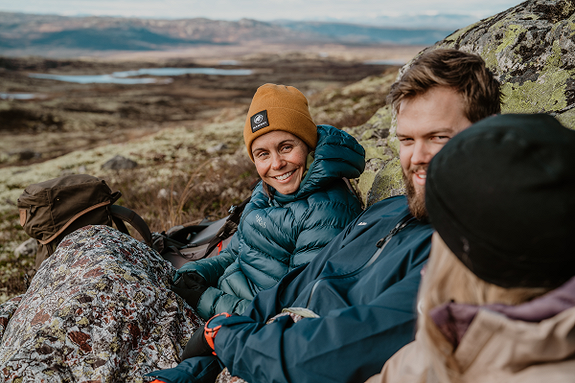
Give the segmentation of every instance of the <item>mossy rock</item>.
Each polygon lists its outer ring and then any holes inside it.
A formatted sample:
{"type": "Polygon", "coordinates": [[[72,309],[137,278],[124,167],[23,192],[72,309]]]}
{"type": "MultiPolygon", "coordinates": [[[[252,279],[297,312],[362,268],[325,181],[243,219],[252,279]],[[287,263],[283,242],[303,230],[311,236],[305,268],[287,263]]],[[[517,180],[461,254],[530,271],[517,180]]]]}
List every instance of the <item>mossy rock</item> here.
{"type": "MultiPolygon", "coordinates": [[[[391,133],[392,123],[393,118],[391,109],[388,105],[379,109],[373,117],[364,124],[357,127],[344,129],[355,137],[366,150],[366,169],[356,182],[356,185],[365,205],[368,206],[379,200],[392,195],[401,194],[403,190],[401,172],[397,173],[397,168],[394,164],[398,158],[398,147],[393,142],[393,137],[391,133]]],[[[393,79],[388,79],[392,83],[393,79]]]]}
{"type": "Polygon", "coordinates": [[[502,85],[503,98],[502,113],[548,113],[553,115],[569,128],[575,129],[575,119],[572,110],[575,105],[575,26],[575,1],[530,0],[454,33],[428,49],[453,48],[476,53],[482,56],[490,69],[498,78],[502,85]]]}
{"type": "MultiPolygon", "coordinates": [[[[420,53],[440,48],[453,48],[480,54],[502,85],[503,100],[502,113],[549,113],[570,129],[575,129],[575,33],[575,1],[529,0],[498,14],[457,31],[420,53]]],[[[369,205],[381,199],[400,193],[398,185],[402,183],[401,170],[397,159],[398,152],[394,116],[389,107],[381,108],[364,126],[348,129],[367,148],[369,165],[359,181],[359,188],[365,202],[369,205]],[[366,132],[375,127],[388,130],[390,135],[384,142],[366,132]],[[377,155],[371,154],[376,150],[383,154],[392,154],[395,159],[378,161],[377,155]]],[[[400,74],[409,67],[409,63],[400,70],[400,74]]]]}
{"type": "Polygon", "coordinates": [[[396,195],[404,194],[404,186],[401,174],[402,172],[399,158],[394,158],[385,164],[380,171],[375,174],[374,181],[372,186],[367,195],[366,206],[370,206],[375,203],[385,198],[396,195]]]}

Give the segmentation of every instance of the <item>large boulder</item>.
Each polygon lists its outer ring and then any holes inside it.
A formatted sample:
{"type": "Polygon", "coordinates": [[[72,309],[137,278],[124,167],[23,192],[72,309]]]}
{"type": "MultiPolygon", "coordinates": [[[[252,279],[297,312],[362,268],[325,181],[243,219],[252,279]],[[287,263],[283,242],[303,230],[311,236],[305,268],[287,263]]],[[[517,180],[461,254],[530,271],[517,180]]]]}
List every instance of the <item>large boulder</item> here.
{"type": "MultiPolygon", "coordinates": [[[[442,48],[453,48],[479,54],[502,84],[503,99],[502,113],[533,113],[544,112],[552,114],[567,127],[575,130],[575,3],[571,1],[539,0],[528,0],[503,12],[459,30],[421,52],[442,48]]],[[[366,124],[350,130],[368,150],[368,168],[359,181],[359,187],[367,206],[391,195],[401,194],[403,190],[398,154],[398,144],[395,134],[394,114],[387,105],[378,111],[366,124]],[[388,130],[389,136],[384,139],[373,131],[382,132],[388,130]]],[[[400,71],[400,75],[407,67],[409,63],[400,71]]]]}
{"type": "Polygon", "coordinates": [[[495,73],[502,84],[503,98],[502,113],[532,113],[545,112],[554,115],[567,127],[575,128],[575,37],[575,1],[539,0],[528,0],[506,11],[455,32],[429,49],[446,48],[453,48],[476,53],[482,56],[491,70],[495,73]]]}

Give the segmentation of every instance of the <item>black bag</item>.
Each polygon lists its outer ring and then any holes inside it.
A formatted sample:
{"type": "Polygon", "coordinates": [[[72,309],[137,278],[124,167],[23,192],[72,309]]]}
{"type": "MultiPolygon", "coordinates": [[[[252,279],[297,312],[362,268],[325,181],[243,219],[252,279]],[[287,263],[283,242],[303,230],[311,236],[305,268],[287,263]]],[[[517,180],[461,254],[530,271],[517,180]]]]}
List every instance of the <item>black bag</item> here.
{"type": "Polygon", "coordinates": [[[168,231],[160,233],[156,232],[152,233],[152,247],[177,268],[188,262],[218,255],[229,243],[233,234],[237,231],[240,219],[246,204],[251,200],[250,196],[239,205],[230,207],[229,216],[216,221],[210,221],[205,219],[198,224],[185,224],[172,227],[168,231]]]}
{"type": "Polygon", "coordinates": [[[20,214],[20,224],[29,236],[38,240],[40,245],[36,257],[36,270],[41,263],[52,254],[57,246],[64,237],[75,230],[87,225],[107,225],[112,226],[112,221],[120,231],[129,234],[125,221],[131,224],[140,234],[146,243],[151,246],[151,234],[148,226],[141,217],[131,210],[114,204],[122,194],[117,191],[113,193],[104,180],[85,174],[64,176],[28,186],[18,199],[18,206],[20,214]]]}

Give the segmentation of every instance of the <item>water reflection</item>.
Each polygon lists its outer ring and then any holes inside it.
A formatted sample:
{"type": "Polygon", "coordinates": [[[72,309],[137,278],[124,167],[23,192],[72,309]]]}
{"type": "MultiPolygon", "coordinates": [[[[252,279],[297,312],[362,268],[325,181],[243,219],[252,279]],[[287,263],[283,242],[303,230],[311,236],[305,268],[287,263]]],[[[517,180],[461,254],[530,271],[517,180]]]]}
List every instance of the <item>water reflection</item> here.
{"type": "Polygon", "coordinates": [[[227,69],[205,68],[144,68],[136,70],[117,72],[111,74],[97,75],[59,75],[32,73],[28,76],[32,78],[47,79],[84,84],[95,83],[134,84],[168,83],[172,81],[171,79],[165,79],[161,80],[149,77],[139,78],[130,78],[133,77],[146,75],[151,76],[178,76],[188,74],[202,74],[213,75],[236,76],[248,75],[252,73],[252,70],[242,69],[227,69]]]}
{"type": "Polygon", "coordinates": [[[118,78],[108,74],[106,75],[61,75],[41,74],[31,73],[28,77],[43,79],[48,79],[67,82],[71,82],[83,84],[94,83],[103,83],[126,84],[145,84],[156,83],[158,79],[150,78],[137,78],[133,79],[127,78],[118,78]]]}
{"type": "Polygon", "coordinates": [[[6,99],[10,100],[12,99],[19,100],[28,100],[33,99],[37,97],[35,94],[25,93],[0,93],[0,99],[6,99]]]}
{"type": "Polygon", "coordinates": [[[137,70],[113,73],[113,76],[118,77],[128,77],[144,75],[161,76],[178,76],[186,74],[197,74],[218,75],[237,76],[248,75],[252,73],[252,70],[242,69],[227,69],[205,68],[149,68],[145,69],[141,69],[137,70]]]}

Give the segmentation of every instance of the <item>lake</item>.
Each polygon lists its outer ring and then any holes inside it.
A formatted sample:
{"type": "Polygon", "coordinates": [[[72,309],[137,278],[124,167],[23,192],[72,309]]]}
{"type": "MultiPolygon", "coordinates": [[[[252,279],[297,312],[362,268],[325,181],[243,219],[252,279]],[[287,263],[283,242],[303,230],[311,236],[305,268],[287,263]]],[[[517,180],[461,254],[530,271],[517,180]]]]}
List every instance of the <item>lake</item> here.
{"type": "Polygon", "coordinates": [[[29,93],[0,93],[0,99],[19,100],[29,100],[33,99],[37,97],[37,95],[29,93]]]}
{"type": "Polygon", "coordinates": [[[97,75],[58,75],[35,73],[30,73],[28,76],[32,78],[46,79],[84,84],[95,83],[133,84],[169,83],[172,79],[165,79],[161,80],[150,77],[136,77],[139,76],[155,76],[159,77],[174,76],[179,76],[187,74],[200,74],[224,76],[239,76],[250,75],[254,71],[247,69],[227,69],[205,68],[141,68],[143,69],[119,72],[115,72],[111,74],[97,75]]]}

